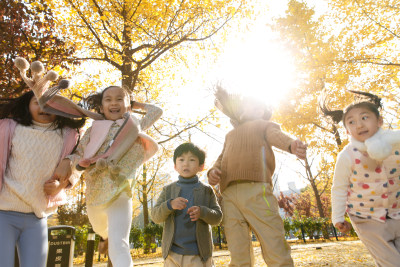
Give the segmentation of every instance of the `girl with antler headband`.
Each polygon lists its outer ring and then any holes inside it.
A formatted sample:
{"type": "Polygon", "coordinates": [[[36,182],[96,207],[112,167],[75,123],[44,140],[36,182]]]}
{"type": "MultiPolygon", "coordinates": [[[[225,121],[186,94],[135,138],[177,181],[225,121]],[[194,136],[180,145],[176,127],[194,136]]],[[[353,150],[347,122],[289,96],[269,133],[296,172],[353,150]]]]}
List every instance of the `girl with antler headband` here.
{"type": "Polygon", "coordinates": [[[343,110],[332,110],[328,108],[325,101],[320,105],[324,115],[331,117],[336,124],[342,121],[350,138],[349,144],[339,153],[336,164],[332,190],[332,222],[340,231],[344,233],[350,230],[352,226],[344,218],[346,210],[357,235],[370,252],[378,266],[399,266],[400,258],[400,156],[400,132],[382,129],[383,120],[380,115],[381,99],[375,95],[363,92],[349,91],[362,98],[348,106],[343,110]]]}
{"type": "MultiPolygon", "coordinates": [[[[79,180],[79,176],[64,172],[63,165],[68,164],[63,158],[71,153],[77,142],[79,129],[85,123],[84,119],[77,120],[47,113],[40,107],[39,101],[32,90],[14,99],[3,99],[0,104],[0,241],[0,252],[1,266],[8,267],[14,267],[14,251],[17,246],[19,258],[19,266],[23,267],[32,266],[46,266],[48,236],[47,223],[47,216],[55,212],[58,206],[66,203],[65,189],[71,187],[79,180]]],[[[51,80],[55,80],[59,76],[54,72],[48,72],[43,78],[41,74],[45,68],[39,61],[31,64],[33,79],[26,77],[30,88],[40,91],[47,88],[51,80]]],[[[29,63],[22,59],[16,61],[23,70],[29,69],[29,63]]]]}
{"type": "Polygon", "coordinates": [[[99,251],[104,254],[108,248],[109,256],[113,266],[129,267],[133,264],[130,253],[129,244],[129,238],[132,216],[132,190],[136,169],[144,162],[154,155],[158,148],[157,143],[150,137],[139,131],[148,129],[162,115],[162,110],[154,105],[141,103],[133,100],[131,94],[124,88],[117,86],[110,86],[99,92],[91,95],[85,101],[86,106],[104,116],[104,120],[95,120],[83,137],[74,155],[69,157],[78,170],[84,170],[84,175],[86,182],[86,202],[88,216],[95,232],[101,236],[99,251]],[[140,121],[128,113],[133,109],[141,109],[147,113],[140,121]]]}
{"type": "Polygon", "coordinates": [[[134,101],[126,89],[116,86],[111,86],[98,93],[93,94],[84,101],[85,106],[95,112],[85,109],[57,93],[61,89],[69,88],[70,83],[66,80],[61,80],[57,86],[48,89],[49,80],[56,80],[52,72],[41,77],[32,65],[33,79],[27,77],[25,72],[28,68],[26,60],[17,57],[16,65],[20,70],[22,78],[31,88],[42,111],[70,118],[90,117],[94,120],[91,126],[86,132],[74,154],[65,157],[58,173],[65,178],[71,173],[74,166],[79,170],[85,172],[86,184],[86,202],[89,219],[94,229],[103,239],[99,246],[106,249],[109,242],[109,256],[114,266],[128,267],[133,265],[129,250],[129,236],[132,213],[132,186],[137,168],[156,153],[158,145],[151,137],[142,132],[151,126],[162,115],[162,110],[155,106],[134,101]],[[141,109],[147,113],[140,121],[130,113],[132,109],[141,109]]]}

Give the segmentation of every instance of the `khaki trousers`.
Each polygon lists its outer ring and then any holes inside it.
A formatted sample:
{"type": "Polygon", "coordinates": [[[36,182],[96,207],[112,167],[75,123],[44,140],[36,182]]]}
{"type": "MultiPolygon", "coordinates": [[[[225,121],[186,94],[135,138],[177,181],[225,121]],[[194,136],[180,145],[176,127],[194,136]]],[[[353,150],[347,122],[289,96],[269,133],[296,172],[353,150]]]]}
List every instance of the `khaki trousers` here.
{"type": "Polygon", "coordinates": [[[198,255],[182,255],[175,253],[172,251],[170,251],[167,258],[165,259],[164,263],[164,267],[214,267],[214,265],[211,257],[206,261],[208,262],[202,262],[200,256],[198,255]]]}
{"type": "Polygon", "coordinates": [[[278,205],[275,196],[273,196],[270,184],[253,182],[233,184],[227,187],[222,194],[223,224],[231,257],[230,267],[249,267],[254,265],[254,259],[251,236],[251,229],[254,233],[261,244],[262,253],[265,263],[270,267],[294,266],[290,253],[291,249],[285,239],[285,234],[282,220],[278,212],[278,205]]]}
{"type": "Polygon", "coordinates": [[[369,219],[364,219],[353,215],[349,215],[354,229],[357,233],[359,238],[369,251],[374,259],[377,266],[382,267],[393,267],[400,266],[400,220],[389,219],[384,223],[369,219]]]}

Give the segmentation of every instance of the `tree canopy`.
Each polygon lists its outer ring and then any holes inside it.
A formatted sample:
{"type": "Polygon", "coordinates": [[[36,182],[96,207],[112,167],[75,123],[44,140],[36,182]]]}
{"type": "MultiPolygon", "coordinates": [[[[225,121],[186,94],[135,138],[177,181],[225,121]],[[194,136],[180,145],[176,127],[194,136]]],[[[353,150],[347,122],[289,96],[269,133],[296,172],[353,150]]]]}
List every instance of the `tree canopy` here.
{"type": "Polygon", "coordinates": [[[18,71],[14,66],[14,59],[18,56],[26,58],[31,61],[40,60],[50,69],[56,67],[68,68],[69,63],[79,63],[71,57],[75,52],[74,46],[67,46],[63,37],[57,29],[54,20],[54,15],[44,0],[32,1],[27,1],[5,0],[0,2],[0,30],[2,33],[0,37],[0,49],[1,53],[0,62],[0,98],[19,96],[27,88],[21,80],[19,76],[18,71]]]}

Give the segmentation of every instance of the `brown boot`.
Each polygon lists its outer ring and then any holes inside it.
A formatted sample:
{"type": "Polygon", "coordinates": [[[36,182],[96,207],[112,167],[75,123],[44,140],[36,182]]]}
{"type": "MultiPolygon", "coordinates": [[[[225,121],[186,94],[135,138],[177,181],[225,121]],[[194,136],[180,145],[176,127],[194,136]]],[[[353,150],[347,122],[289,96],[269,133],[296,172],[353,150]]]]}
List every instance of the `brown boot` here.
{"type": "Polygon", "coordinates": [[[108,250],[108,239],[105,239],[105,240],[101,237],[99,242],[98,249],[98,250],[100,254],[107,254],[108,250]]]}

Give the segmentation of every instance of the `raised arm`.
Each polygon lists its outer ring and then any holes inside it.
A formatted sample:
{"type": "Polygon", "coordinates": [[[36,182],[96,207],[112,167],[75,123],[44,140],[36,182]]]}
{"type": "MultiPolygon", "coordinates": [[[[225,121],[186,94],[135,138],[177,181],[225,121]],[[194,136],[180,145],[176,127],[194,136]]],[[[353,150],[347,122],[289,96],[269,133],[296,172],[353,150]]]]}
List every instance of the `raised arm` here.
{"type": "Polygon", "coordinates": [[[154,105],[141,103],[139,102],[135,102],[133,108],[136,109],[141,109],[145,111],[146,111],[146,113],[144,117],[140,120],[140,125],[142,130],[146,130],[156,122],[161,116],[163,112],[162,109],[154,105]]]}
{"type": "Polygon", "coordinates": [[[269,122],[265,132],[265,138],[266,140],[270,145],[280,149],[287,152],[291,153],[290,147],[292,143],[292,142],[296,140],[292,138],[288,135],[281,131],[280,127],[277,123],[269,122]]]}

